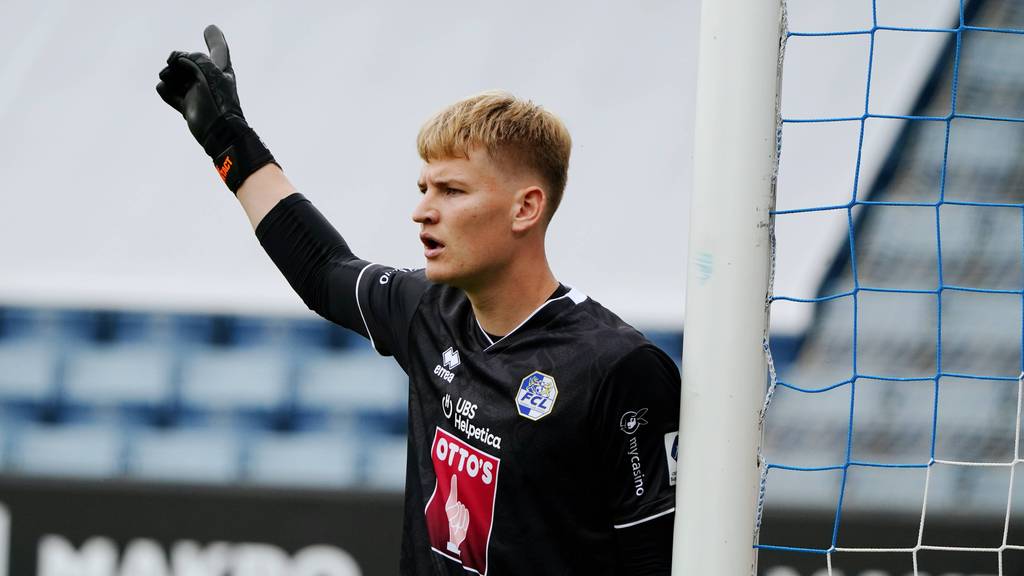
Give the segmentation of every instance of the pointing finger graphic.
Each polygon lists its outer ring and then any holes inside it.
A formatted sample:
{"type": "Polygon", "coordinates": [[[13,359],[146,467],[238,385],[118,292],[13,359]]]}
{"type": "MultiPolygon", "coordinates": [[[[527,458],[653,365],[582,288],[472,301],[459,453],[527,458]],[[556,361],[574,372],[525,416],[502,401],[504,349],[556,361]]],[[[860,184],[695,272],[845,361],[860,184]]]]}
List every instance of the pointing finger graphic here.
{"type": "Polygon", "coordinates": [[[459,549],[467,534],[469,522],[470,521],[468,508],[462,503],[458,501],[458,487],[457,476],[453,474],[451,478],[451,489],[448,497],[446,501],[445,509],[449,522],[449,540],[447,544],[447,549],[456,554],[460,553],[459,549]]]}
{"type": "Polygon", "coordinates": [[[457,476],[453,474],[451,477],[450,491],[449,496],[446,503],[446,509],[455,505],[458,503],[458,489],[457,476]]]}

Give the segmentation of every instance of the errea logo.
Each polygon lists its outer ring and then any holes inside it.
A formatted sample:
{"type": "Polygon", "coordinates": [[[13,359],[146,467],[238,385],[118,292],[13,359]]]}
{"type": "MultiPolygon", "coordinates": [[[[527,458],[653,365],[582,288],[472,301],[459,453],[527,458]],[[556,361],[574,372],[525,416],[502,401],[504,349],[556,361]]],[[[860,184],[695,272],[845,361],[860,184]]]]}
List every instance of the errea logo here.
{"type": "Polygon", "coordinates": [[[450,347],[442,353],[442,362],[445,367],[453,371],[461,362],[459,352],[452,347],[450,347]]]}
{"type": "Polygon", "coordinates": [[[449,383],[451,383],[455,375],[453,371],[456,367],[460,365],[461,361],[459,353],[454,347],[450,347],[442,353],[442,363],[435,366],[434,374],[449,383]]]}

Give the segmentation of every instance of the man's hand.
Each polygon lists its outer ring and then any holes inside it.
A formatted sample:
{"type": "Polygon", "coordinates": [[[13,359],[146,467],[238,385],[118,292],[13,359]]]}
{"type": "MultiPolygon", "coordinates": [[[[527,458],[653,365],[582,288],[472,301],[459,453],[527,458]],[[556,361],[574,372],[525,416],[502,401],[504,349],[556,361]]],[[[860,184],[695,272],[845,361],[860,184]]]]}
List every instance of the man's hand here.
{"type": "Polygon", "coordinates": [[[177,51],[170,53],[166,66],[159,74],[160,81],[156,88],[163,100],[182,114],[192,134],[212,159],[221,177],[232,191],[236,192],[247,177],[261,167],[269,163],[277,164],[270,152],[246,122],[239,103],[229,49],[223,34],[217,26],[211,25],[204,30],[204,38],[210,52],[209,56],[200,52],[188,53],[177,51]]]}

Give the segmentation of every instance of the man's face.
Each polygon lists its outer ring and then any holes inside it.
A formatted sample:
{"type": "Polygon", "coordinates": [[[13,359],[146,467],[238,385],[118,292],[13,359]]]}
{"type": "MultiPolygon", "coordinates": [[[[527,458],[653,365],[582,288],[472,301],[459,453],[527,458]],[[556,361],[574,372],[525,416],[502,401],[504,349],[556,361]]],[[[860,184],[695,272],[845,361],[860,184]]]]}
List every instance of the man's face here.
{"type": "Polygon", "coordinates": [[[422,168],[418,184],[423,195],[412,215],[413,220],[421,225],[420,237],[426,259],[426,277],[432,281],[469,289],[485,284],[512,256],[514,236],[512,226],[516,200],[515,185],[481,147],[473,147],[466,158],[431,160],[422,168]]]}

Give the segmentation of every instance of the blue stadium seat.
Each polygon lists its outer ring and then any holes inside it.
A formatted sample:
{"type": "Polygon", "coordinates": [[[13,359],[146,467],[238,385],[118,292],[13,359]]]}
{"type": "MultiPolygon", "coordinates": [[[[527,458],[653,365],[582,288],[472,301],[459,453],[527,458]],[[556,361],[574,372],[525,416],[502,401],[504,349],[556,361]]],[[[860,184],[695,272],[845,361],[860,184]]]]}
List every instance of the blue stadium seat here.
{"type": "Polygon", "coordinates": [[[24,308],[6,307],[0,306],[0,339],[15,339],[31,337],[37,335],[41,328],[40,313],[36,310],[24,308]]]}
{"type": "Polygon", "coordinates": [[[402,490],[405,485],[405,479],[407,448],[407,438],[400,436],[383,436],[379,437],[371,437],[365,445],[366,471],[366,481],[368,485],[377,488],[393,490],[402,490]]]}
{"type": "Polygon", "coordinates": [[[56,381],[59,355],[55,344],[46,340],[28,339],[0,340],[0,399],[11,401],[44,402],[52,399],[56,391],[56,381]]]}
{"type": "Polygon", "coordinates": [[[4,470],[8,466],[8,462],[11,440],[11,436],[9,432],[11,425],[12,417],[0,406],[0,470],[4,470]]]}
{"type": "Polygon", "coordinates": [[[355,435],[339,430],[263,434],[254,440],[248,455],[248,480],[258,484],[336,487],[350,486],[356,484],[359,478],[359,458],[355,435]]]}
{"type": "Polygon", "coordinates": [[[241,443],[237,430],[229,427],[186,427],[169,429],[142,429],[133,434],[129,451],[128,472],[136,477],[154,480],[165,480],[212,483],[232,482],[239,478],[240,452],[241,443]]]}
{"type": "Polygon", "coordinates": [[[14,440],[8,460],[10,468],[19,473],[50,476],[108,477],[120,475],[123,471],[124,456],[122,435],[116,427],[103,422],[85,423],[49,424],[26,422],[13,431],[14,440]]]}
{"type": "Polygon", "coordinates": [[[154,407],[168,404],[171,396],[172,354],[164,348],[152,346],[129,344],[80,348],[69,358],[65,374],[65,398],[70,404],[104,409],[122,407],[154,407]]]}
{"type": "Polygon", "coordinates": [[[216,413],[228,413],[240,411],[272,411],[283,406],[288,399],[289,387],[289,366],[286,357],[280,349],[266,347],[240,348],[204,347],[184,360],[182,379],[182,401],[187,408],[216,413]]]}
{"type": "Polygon", "coordinates": [[[324,353],[304,361],[298,386],[298,404],[301,409],[312,410],[326,410],[334,414],[384,413],[389,414],[404,413],[408,396],[408,382],[406,376],[393,360],[381,357],[371,352],[324,353]]]}

